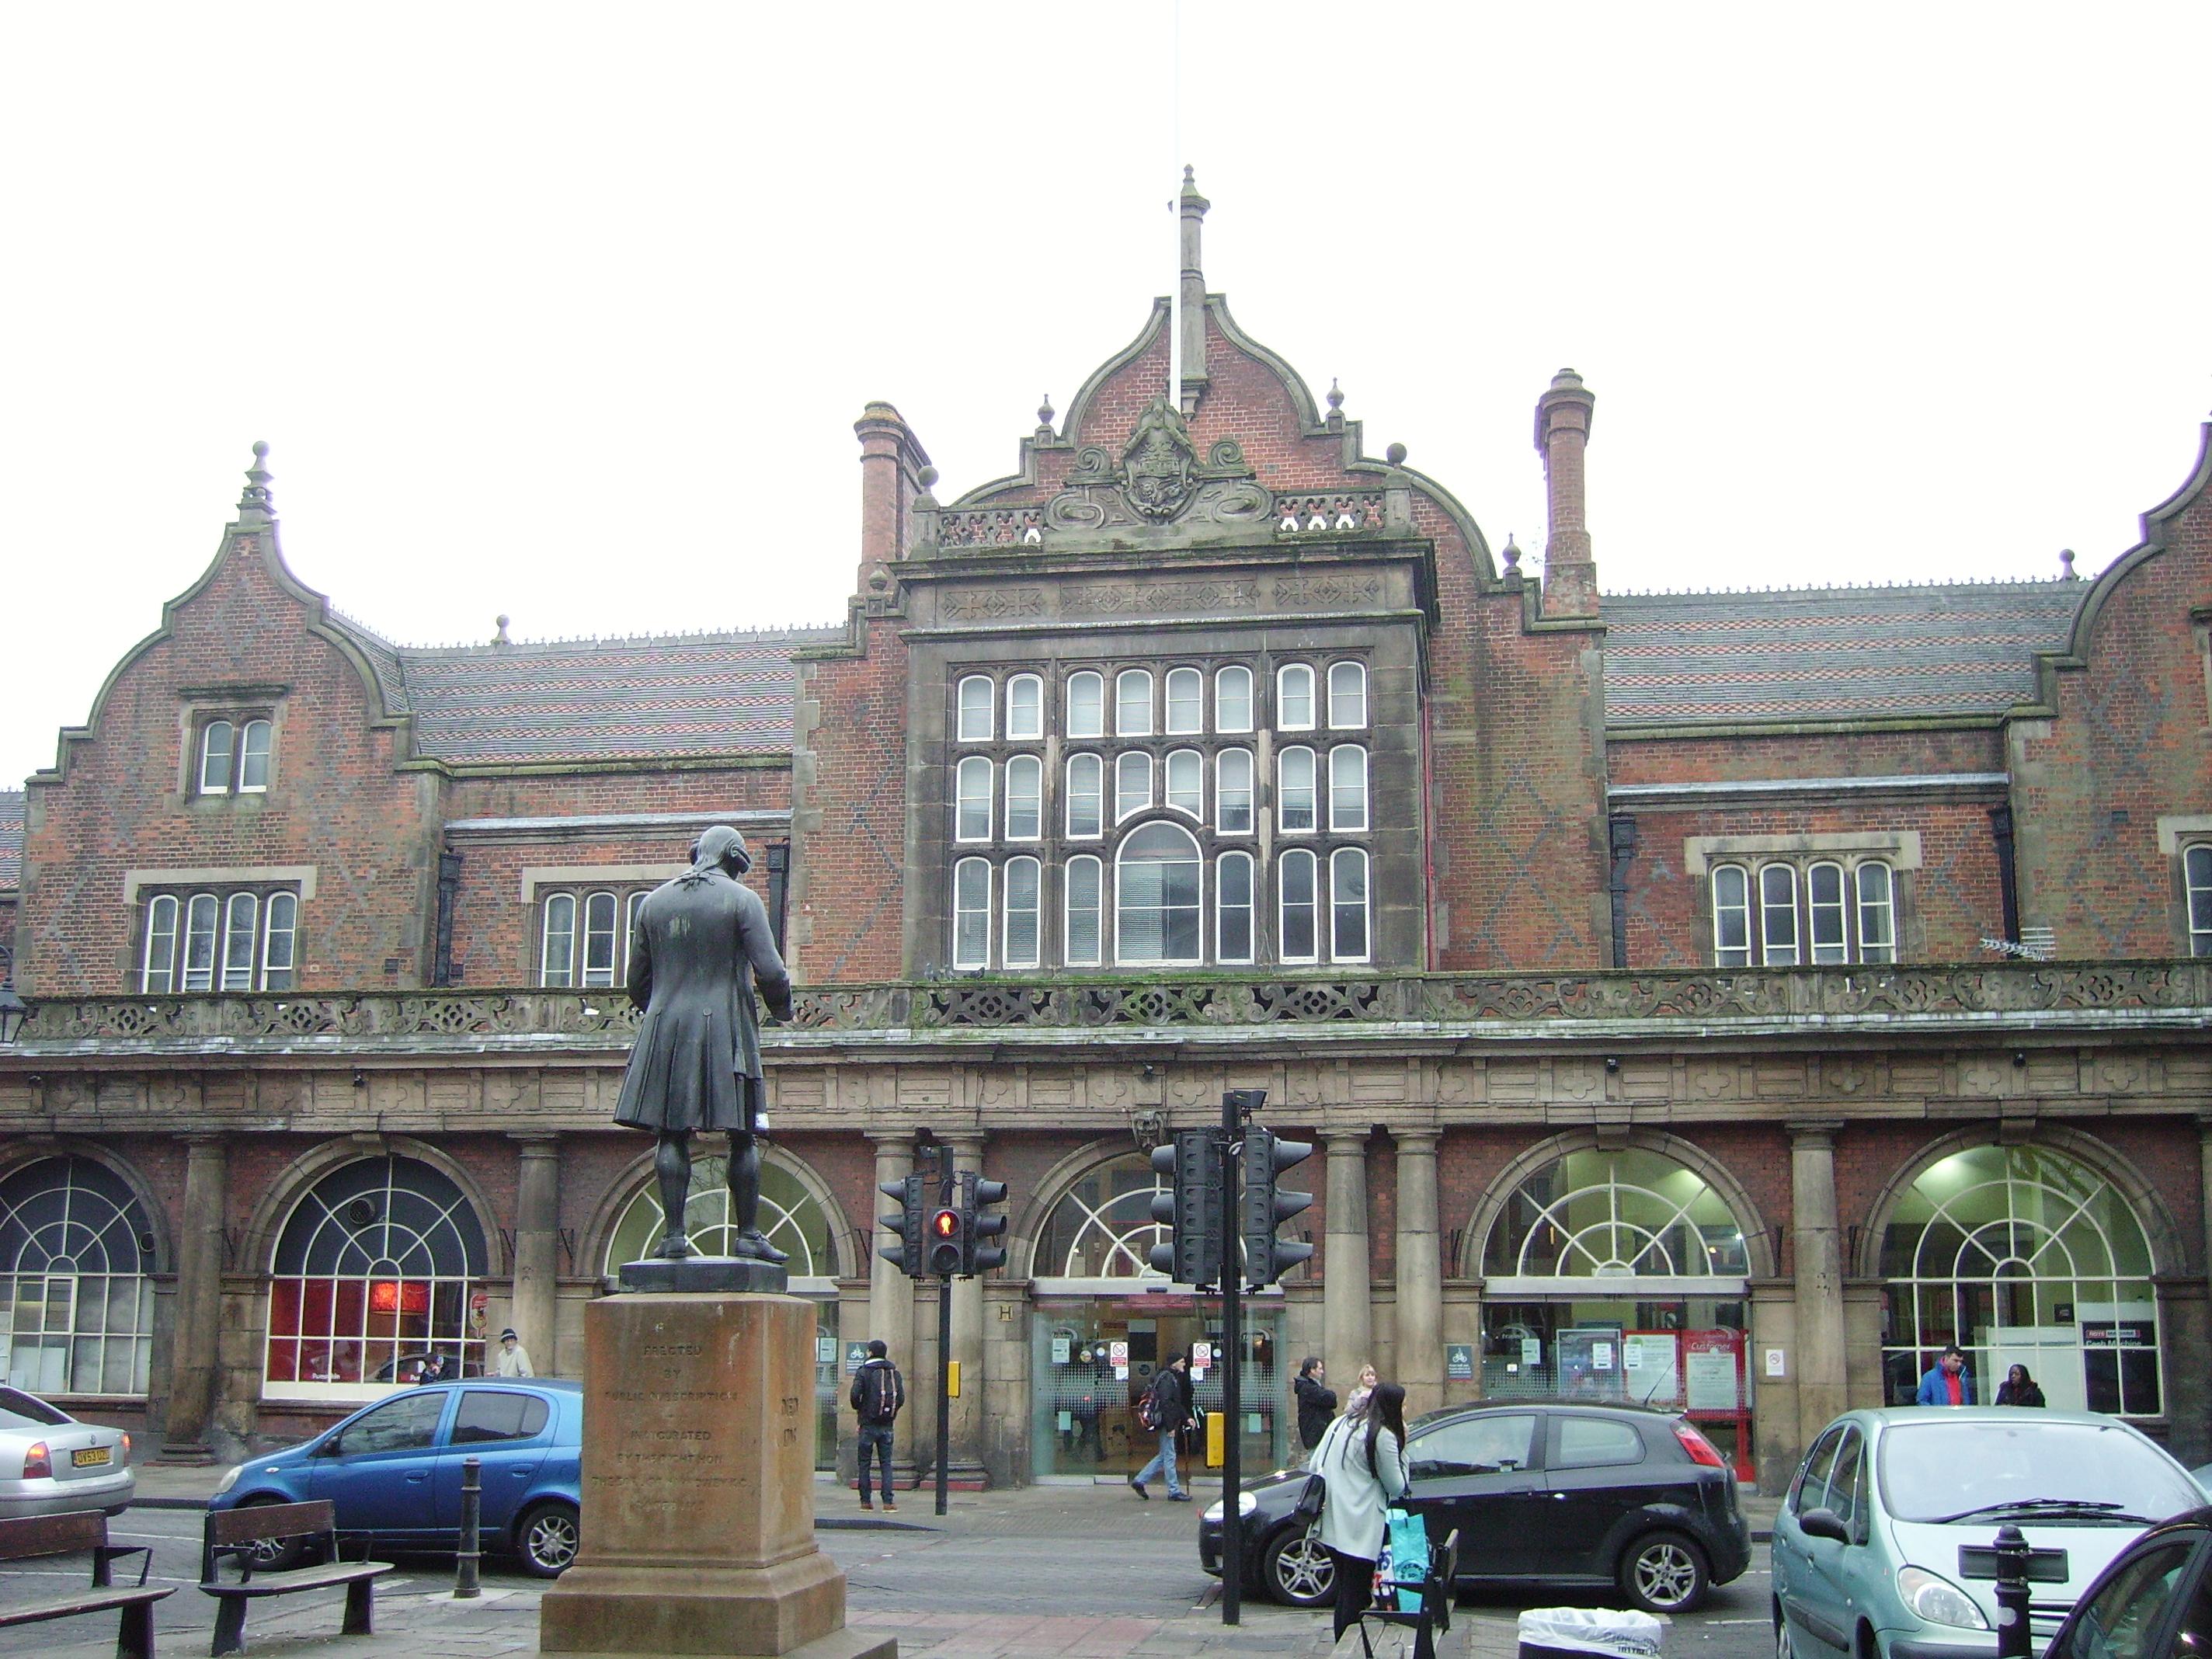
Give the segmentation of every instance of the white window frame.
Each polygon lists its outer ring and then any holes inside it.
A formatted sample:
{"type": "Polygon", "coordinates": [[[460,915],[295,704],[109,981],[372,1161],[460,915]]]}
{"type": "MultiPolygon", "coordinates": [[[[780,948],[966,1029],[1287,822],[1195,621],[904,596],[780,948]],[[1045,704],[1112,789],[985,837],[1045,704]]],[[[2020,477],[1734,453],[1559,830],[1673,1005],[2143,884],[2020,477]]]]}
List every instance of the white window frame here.
{"type": "Polygon", "coordinates": [[[1170,751],[1164,758],[1162,769],[1161,801],[1166,809],[1182,813],[1196,822],[1205,821],[1205,784],[1206,768],[1204,754],[1195,749],[1183,748],[1170,751]],[[1184,775],[1179,791],[1178,773],[1184,775]],[[1185,798],[1177,799],[1179,792],[1185,798]]]}
{"type": "Polygon", "coordinates": [[[1132,668],[1120,671],[1115,677],[1115,732],[1121,737],[1147,737],[1153,734],[1153,714],[1154,678],[1149,669],[1132,668]],[[1140,684],[1142,688],[1142,723],[1132,726],[1126,716],[1132,704],[1137,701],[1129,692],[1140,684]]]}
{"type": "Polygon", "coordinates": [[[1001,965],[1008,970],[1034,969],[1040,965],[1042,949],[1042,872],[1039,860],[1024,854],[1007,860],[1001,872],[1002,924],[1000,945],[1001,965]],[[1025,948],[1017,948],[1016,921],[1025,917],[1029,934],[1025,948]],[[1026,879],[1027,904],[1018,904],[1018,888],[1026,879]]]}
{"type": "Polygon", "coordinates": [[[1283,836],[1305,836],[1318,833],[1321,812],[1321,784],[1317,756],[1312,748],[1301,744],[1286,746],[1277,752],[1276,830],[1283,836]],[[1302,791],[1307,799],[1304,823],[1293,824],[1290,820],[1290,805],[1293,788],[1289,775],[1294,757],[1299,758],[1308,775],[1302,791]]]}
{"type": "Polygon", "coordinates": [[[1154,767],[1152,754],[1143,750],[1125,750],[1115,757],[1115,769],[1113,822],[1117,826],[1152,808],[1154,798],[1154,767]],[[1141,765],[1143,782],[1141,798],[1132,804],[1130,793],[1124,787],[1124,775],[1135,769],[1132,763],[1141,765]]]}
{"type": "Polygon", "coordinates": [[[988,743],[995,736],[995,684],[990,675],[970,675],[962,676],[956,689],[956,741],[965,743],[988,743]],[[980,708],[971,706],[971,689],[981,690],[980,708]]]}
{"type": "Polygon", "coordinates": [[[1762,966],[1790,967],[1800,965],[1804,953],[1800,914],[1798,872],[1795,865],[1772,860],[1761,866],[1758,872],[1759,957],[1762,966]],[[1786,913],[1788,920],[1788,938],[1784,940],[1777,926],[1778,919],[1786,913]],[[1775,897],[1779,893],[1787,903],[1775,897]]]}
{"type": "Polygon", "coordinates": [[[1312,665],[1305,663],[1290,663],[1280,665],[1277,670],[1275,727],[1284,731],[1312,731],[1316,726],[1316,678],[1312,665]],[[1291,709],[1294,702],[1304,703],[1304,718],[1295,717],[1291,709]],[[1294,679],[1302,683],[1302,690],[1295,693],[1290,689],[1294,679]]]}
{"type": "Polygon", "coordinates": [[[1106,948],[1104,925],[1105,882],[1103,861],[1095,854],[1082,854],[1068,859],[1066,868],[1063,912],[1063,959],[1069,967],[1096,967],[1103,964],[1106,948]],[[1079,870],[1087,871],[1091,896],[1088,908],[1092,942],[1087,955],[1079,952],[1075,941],[1075,924],[1079,911],[1079,870]]]}
{"type": "Polygon", "coordinates": [[[1068,756],[1066,765],[1065,832],[1068,839],[1080,841],[1097,840],[1103,836],[1109,823],[1109,805],[1103,757],[1086,750],[1068,756]],[[1087,799],[1092,805],[1091,829],[1079,829],[1077,815],[1078,803],[1087,799]],[[1088,774],[1089,787],[1085,787],[1078,774],[1088,774]]]}
{"type": "Polygon", "coordinates": [[[173,894],[156,895],[149,901],[140,991],[147,994],[167,994],[173,992],[176,981],[182,912],[179,899],[173,894]]]}
{"type": "Polygon", "coordinates": [[[2186,929],[2189,954],[2194,957],[2212,956],[2212,842],[2187,844],[2181,848],[2185,904],[2184,923],[2186,929]]]}
{"type": "Polygon", "coordinates": [[[565,892],[546,895],[543,906],[540,966],[540,984],[550,988],[574,988],[575,982],[578,958],[580,908],[575,895],[565,892]],[[561,939],[564,953],[559,967],[556,968],[554,949],[556,938],[561,939]]]}
{"type": "Polygon", "coordinates": [[[988,859],[969,855],[956,861],[953,872],[952,914],[952,962],[956,970],[987,970],[989,966],[989,948],[992,932],[993,867],[988,859]],[[977,918],[973,930],[981,944],[981,956],[963,952],[963,941],[968,938],[969,917],[977,918]],[[981,885],[980,902],[971,902],[965,884],[979,875],[981,885]]]}
{"type": "Polygon", "coordinates": [[[1368,830],[1370,819],[1367,750],[1363,745],[1349,744],[1333,746],[1328,754],[1328,822],[1332,833],[1364,833],[1368,830]],[[1341,775],[1348,771],[1357,774],[1347,781],[1341,775]]]}
{"type": "Polygon", "coordinates": [[[995,789],[995,767],[988,757],[967,756],[956,767],[954,814],[954,842],[963,845],[988,844],[992,839],[995,789]],[[975,811],[980,801],[980,822],[975,811]],[[980,786],[972,781],[981,779],[980,786]]]}
{"type": "Polygon", "coordinates": [[[1010,741],[1038,741],[1043,738],[1045,729],[1043,682],[1041,677],[1031,672],[1013,676],[1007,681],[1006,698],[1006,737],[1010,741]],[[1021,717],[1025,699],[1030,704],[1024,719],[1021,717]]]}
{"type": "Polygon", "coordinates": [[[1170,736],[1201,735],[1206,730],[1204,703],[1204,675],[1195,667],[1180,666],[1169,670],[1164,679],[1164,733],[1170,736]],[[1179,724],[1177,714],[1179,686],[1187,694],[1180,700],[1188,706],[1188,718],[1179,724]]]}
{"type": "Polygon", "coordinates": [[[1823,859],[1812,861],[1804,869],[1806,938],[1808,961],[1814,965],[1838,965],[1848,963],[1851,956],[1850,917],[1853,877],[1838,860],[1823,859]],[[1820,890],[1825,882],[1832,882],[1833,898],[1823,898],[1820,890]]]}
{"type": "Polygon", "coordinates": [[[264,989],[283,990],[293,988],[296,976],[298,911],[298,895],[282,890],[267,894],[264,904],[264,936],[259,980],[264,989]]]}
{"type": "Polygon", "coordinates": [[[1715,966],[1721,968],[1750,968],[1756,947],[1753,940],[1750,873],[1746,866],[1738,863],[1716,864],[1710,872],[1715,966]],[[1723,914],[1736,918],[1741,944],[1723,945],[1723,914]]]}
{"type": "Polygon", "coordinates": [[[1218,836],[1243,837],[1255,834],[1257,818],[1256,763],[1251,750],[1233,745],[1218,751],[1215,757],[1215,830],[1218,836]],[[1230,802],[1241,799],[1243,824],[1233,827],[1230,821],[1230,802]],[[1232,784],[1228,775],[1233,762],[1241,765],[1243,782],[1232,784]]]}
{"type": "Polygon", "coordinates": [[[617,932],[620,908],[616,894],[609,890],[596,890],[579,895],[580,939],[578,983],[581,988],[611,988],[622,980],[622,941],[617,932]]]}
{"type": "Polygon", "coordinates": [[[1887,861],[1877,859],[1863,860],[1851,868],[1849,877],[1856,896],[1858,952],[1857,961],[1872,964],[1893,964],[1897,959],[1897,935],[1894,871],[1887,861]],[[1879,897],[1869,895],[1869,877],[1879,875],[1879,897]],[[1869,924],[1869,919],[1880,916],[1879,938],[1869,924]]]}
{"type": "Polygon", "coordinates": [[[234,721],[224,717],[207,720],[200,728],[197,770],[197,793],[204,796],[232,793],[237,763],[237,728],[234,721]],[[222,737],[220,777],[213,773],[216,763],[215,737],[218,732],[222,737]]]}
{"type": "Polygon", "coordinates": [[[213,893],[195,893],[184,903],[184,921],[181,941],[185,955],[179,985],[187,994],[201,994],[214,990],[221,962],[222,903],[213,893]],[[204,950],[197,965],[193,956],[204,941],[204,950]]]}
{"type": "Polygon", "coordinates": [[[1175,967],[1200,965],[1204,959],[1206,911],[1206,862],[1195,836],[1182,826],[1166,820],[1158,820],[1122,838],[1115,860],[1115,959],[1118,966],[1175,967]],[[1123,942],[1124,905],[1122,890],[1133,843],[1139,836],[1157,830],[1176,836],[1188,850],[1188,861],[1196,872],[1197,890],[1192,906],[1162,906],[1163,911],[1188,908],[1193,911],[1193,935],[1197,943],[1196,953],[1189,957],[1137,957],[1127,953],[1123,942]]]}
{"type": "Polygon", "coordinates": [[[1043,765],[1039,756],[1024,754],[1009,757],[1005,769],[1004,839],[1011,842],[1035,842],[1043,839],[1045,819],[1043,765]],[[1026,819],[1026,829],[1017,817],[1018,809],[1026,819]]]}
{"type": "Polygon", "coordinates": [[[1223,734],[1248,733],[1255,730],[1255,679],[1249,666],[1230,664],[1217,670],[1214,679],[1215,732],[1223,734]],[[1241,681],[1241,690],[1233,693],[1224,689],[1241,681]],[[1231,713],[1241,707],[1241,714],[1231,713]]]}
{"type": "Polygon", "coordinates": [[[1339,847],[1329,855],[1330,957],[1339,963],[1364,963],[1372,959],[1371,863],[1366,849],[1357,847],[1339,847]],[[1358,873],[1359,891],[1358,902],[1360,936],[1358,950],[1348,949],[1344,938],[1346,913],[1349,906],[1343,895],[1346,871],[1356,867],[1358,873]]]}
{"type": "Polygon", "coordinates": [[[1249,851],[1231,850],[1219,854],[1215,861],[1215,959],[1224,964],[1247,964],[1256,960],[1259,942],[1257,927],[1258,895],[1257,865],[1249,851]],[[1242,910],[1245,944],[1242,955],[1233,952],[1224,942],[1227,919],[1231,909],[1242,910]],[[1227,898],[1231,888],[1228,872],[1233,866],[1242,869],[1245,898],[1242,905],[1231,905],[1227,898]]]}
{"type": "Polygon", "coordinates": [[[1277,860],[1278,921],[1277,938],[1280,961],[1286,963],[1313,963],[1322,960],[1321,884],[1319,862],[1313,848],[1297,848],[1285,850],[1277,860]],[[1306,888],[1309,896],[1301,908],[1307,913],[1307,931],[1314,946],[1310,952],[1297,953],[1291,949],[1293,881],[1290,873],[1294,861],[1307,872],[1306,888]]]}
{"type": "Polygon", "coordinates": [[[1066,736],[1074,739],[1097,738],[1106,736],[1106,681],[1102,672],[1084,669],[1070,675],[1066,683],[1066,736]],[[1079,712],[1087,700],[1096,717],[1079,730],[1078,723],[1079,712]]]}
{"type": "Polygon", "coordinates": [[[240,726],[236,762],[236,790],[240,794],[266,793],[272,763],[272,725],[269,720],[258,718],[246,720],[240,726]]]}
{"type": "Polygon", "coordinates": [[[1340,660],[1328,666],[1327,679],[1329,728],[1335,730],[1364,730],[1369,726],[1368,704],[1368,678],[1365,665],[1356,660],[1340,660]],[[1344,718],[1341,705],[1348,701],[1356,702],[1356,718],[1344,718]],[[1351,689],[1347,690],[1340,689],[1340,677],[1345,678],[1351,689]]]}
{"type": "Polygon", "coordinates": [[[253,988],[255,963],[260,934],[258,896],[251,890],[239,890],[228,895],[222,904],[222,934],[219,952],[219,988],[225,993],[250,991],[253,988]]]}

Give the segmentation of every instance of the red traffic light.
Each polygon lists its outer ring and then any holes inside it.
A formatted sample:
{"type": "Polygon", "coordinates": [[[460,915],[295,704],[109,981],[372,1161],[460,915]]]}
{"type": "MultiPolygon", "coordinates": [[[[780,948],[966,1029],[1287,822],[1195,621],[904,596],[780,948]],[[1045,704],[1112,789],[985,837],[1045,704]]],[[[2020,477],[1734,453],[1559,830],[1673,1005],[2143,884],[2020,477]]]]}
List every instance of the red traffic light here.
{"type": "Polygon", "coordinates": [[[936,1211],[930,1220],[933,1235],[940,1239],[957,1239],[962,1231],[961,1217],[957,1210],[947,1208],[936,1211]]]}

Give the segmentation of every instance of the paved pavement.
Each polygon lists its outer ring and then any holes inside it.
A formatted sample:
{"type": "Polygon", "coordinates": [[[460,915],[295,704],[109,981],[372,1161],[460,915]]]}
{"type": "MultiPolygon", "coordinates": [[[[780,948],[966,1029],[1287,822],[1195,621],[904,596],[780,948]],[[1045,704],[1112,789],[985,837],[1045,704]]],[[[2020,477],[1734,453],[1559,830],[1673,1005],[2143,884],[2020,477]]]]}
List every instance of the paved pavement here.
{"type": "MultiPolygon", "coordinates": [[[[1238,1626],[1222,1625],[1216,1584],[1198,1568],[1194,1540],[1198,1505],[1139,1501],[1122,1486],[1049,1486],[952,1495],[947,1516],[934,1516],[931,1492],[903,1493],[896,1515],[863,1516],[853,1494],[824,1484],[816,1493],[822,1547],[848,1573],[849,1625],[897,1635],[902,1655],[944,1658],[1273,1654],[1314,1659],[1332,1653],[1328,1616],[1246,1599],[1238,1626]]],[[[405,1558],[379,1589],[375,1637],[340,1637],[341,1595],[312,1592],[252,1607],[246,1634],[252,1654],[368,1659],[381,1655],[473,1656],[535,1652],[541,1583],[495,1559],[487,1560],[481,1599],[454,1601],[450,1558],[405,1558]]],[[[199,1511],[221,1471],[142,1466],[139,1504],[110,1524],[118,1541],[153,1546],[151,1578],[177,1589],[156,1611],[161,1652],[202,1654],[211,1635],[215,1603],[197,1592],[199,1511]]],[[[1771,1653],[1763,1549],[1753,1573],[1716,1593],[1713,1602],[1670,1632],[1668,1659],[1760,1659],[1771,1653]]],[[[1512,1659],[1517,1611],[1562,1599],[1550,1595],[1464,1601],[1440,1654],[1459,1659],[1512,1659]]],[[[43,1659],[108,1659],[114,1650],[112,1614],[0,1632],[0,1656],[39,1655],[43,1659]]],[[[0,1565],[0,1606],[83,1583],[81,1566],[0,1565]]],[[[1747,1501],[1759,1516],[1773,1508],[1747,1501]]]]}

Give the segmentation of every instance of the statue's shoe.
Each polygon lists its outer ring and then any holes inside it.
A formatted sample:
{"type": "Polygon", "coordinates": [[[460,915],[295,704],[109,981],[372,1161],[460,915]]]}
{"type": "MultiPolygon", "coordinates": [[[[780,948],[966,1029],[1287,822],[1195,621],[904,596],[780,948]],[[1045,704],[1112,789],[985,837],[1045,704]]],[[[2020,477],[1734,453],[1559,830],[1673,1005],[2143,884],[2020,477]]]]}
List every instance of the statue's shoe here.
{"type": "Polygon", "coordinates": [[[741,1233],[733,1247],[736,1255],[761,1260],[772,1264],[781,1265],[788,1261],[788,1254],[770,1244],[761,1232],[756,1230],[741,1233]]]}
{"type": "Polygon", "coordinates": [[[653,1254],[655,1257],[669,1260],[683,1260],[698,1254],[686,1237],[681,1234],[672,1234],[665,1237],[653,1254]]]}

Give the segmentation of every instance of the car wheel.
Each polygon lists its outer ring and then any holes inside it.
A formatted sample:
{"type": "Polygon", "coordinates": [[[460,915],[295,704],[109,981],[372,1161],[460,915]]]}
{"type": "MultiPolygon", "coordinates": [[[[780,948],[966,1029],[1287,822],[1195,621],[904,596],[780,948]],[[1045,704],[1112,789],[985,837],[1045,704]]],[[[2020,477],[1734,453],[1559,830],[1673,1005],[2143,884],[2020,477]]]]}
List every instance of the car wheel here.
{"type": "Polygon", "coordinates": [[[525,1514],[518,1526],[517,1537],[521,1564],[531,1575],[548,1578],[556,1577],[574,1561],[579,1544],[579,1522],[576,1509],[564,1503],[553,1502],[538,1504],[525,1514]]]}
{"type": "Polygon", "coordinates": [[[1677,1532],[1654,1532],[1638,1538],[1623,1556],[1617,1576],[1621,1592],[1634,1607],[1659,1615],[1687,1613],[1703,1603],[1709,1588],[1709,1574],[1704,1553],[1693,1540],[1677,1532]]]}
{"type": "MultiPolygon", "coordinates": [[[[245,1553],[254,1572],[283,1571],[301,1565],[307,1559],[310,1546],[307,1538],[295,1538],[282,1540],[261,1540],[248,1546],[245,1553]]],[[[276,1496],[252,1498],[238,1507],[244,1509],[267,1507],[290,1501],[276,1496]]]]}
{"type": "Polygon", "coordinates": [[[1775,1638],[1776,1659],[1796,1659],[1794,1646],[1786,1619],[1778,1609],[1775,1620],[1775,1638]]]}
{"type": "Polygon", "coordinates": [[[1263,1557],[1262,1584],[1272,1599],[1291,1607],[1311,1607],[1331,1604],[1334,1595],[1334,1569],[1333,1560],[1320,1541],[1317,1527],[1302,1531],[1293,1528],[1279,1530],[1266,1547],[1263,1557]]]}

